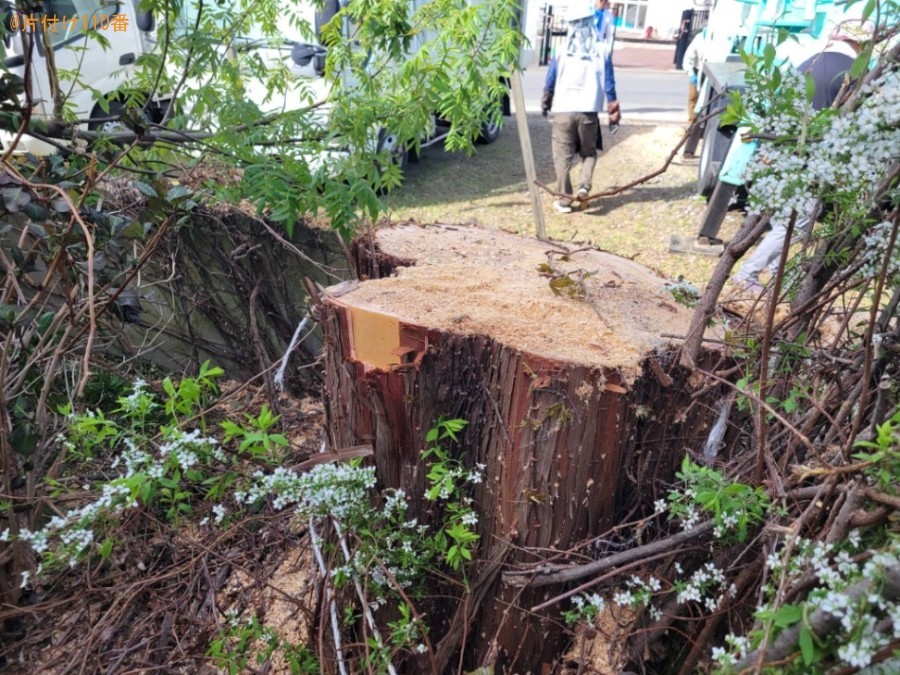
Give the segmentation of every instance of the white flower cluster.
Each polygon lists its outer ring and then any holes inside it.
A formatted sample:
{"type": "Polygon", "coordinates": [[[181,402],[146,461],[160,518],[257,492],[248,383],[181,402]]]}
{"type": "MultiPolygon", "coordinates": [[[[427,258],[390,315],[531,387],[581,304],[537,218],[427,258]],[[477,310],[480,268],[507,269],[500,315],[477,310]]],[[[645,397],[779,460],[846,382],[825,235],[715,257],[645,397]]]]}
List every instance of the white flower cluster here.
{"type": "Polygon", "coordinates": [[[361,509],[369,509],[368,493],[375,485],[375,467],[356,467],[341,463],[320,464],[306,473],[298,473],[279,466],[270,475],[258,470],[253,476],[254,482],[247,491],[236,491],[234,495],[238,503],[254,504],[272,494],[274,507],[279,510],[296,503],[298,512],[306,516],[333,516],[339,519],[350,517],[361,509]]]}
{"type": "Polygon", "coordinates": [[[700,520],[701,514],[696,505],[696,501],[697,495],[695,490],[689,488],[683,493],[688,503],[684,505],[685,513],[681,514],[682,526],[685,531],[690,530],[697,526],[700,520]]]}
{"type": "MultiPolygon", "coordinates": [[[[883,266],[891,233],[894,226],[890,221],[882,221],[872,227],[868,233],[863,236],[864,250],[861,272],[865,278],[873,278],[880,274],[883,266]]],[[[895,280],[900,274],[900,241],[896,241],[891,252],[891,257],[887,264],[886,275],[887,280],[895,280]]]]}
{"type": "Polygon", "coordinates": [[[848,587],[861,580],[873,581],[882,578],[886,569],[895,566],[900,553],[900,543],[895,543],[891,549],[877,553],[861,566],[853,563],[849,556],[836,556],[837,566],[825,574],[820,559],[813,562],[816,575],[825,586],[811,593],[807,603],[810,611],[822,609],[841,621],[842,634],[838,638],[840,645],[837,651],[838,658],[847,665],[858,667],[868,666],[875,654],[900,636],[900,605],[895,601],[888,601],[879,593],[873,592],[857,597],[851,597],[846,591],[848,587]],[[891,623],[890,632],[880,632],[875,628],[881,616],[889,618],[891,623]]]}
{"type": "Polygon", "coordinates": [[[616,592],[613,597],[613,601],[621,607],[634,607],[646,604],[649,602],[653,594],[661,591],[661,584],[660,580],[652,575],[648,577],[646,581],[633,574],[626,582],[626,589],[616,592]]]}
{"type": "Polygon", "coordinates": [[[196,465],[200,460],[200,453],[208,452],[218,444],[218,440],[213,437],[205,437],[199,429],[184,432],[178,429],[173,429],[168,435],[168,440],[159,447],[159,454],[164,460],[170,456],[174,459],[179,468],[184,471],[196,465]]]}
{"type": "Polygon", "coordinates": [[[598,593],[580,594],[572,597],[572,608],[563,612],[563,617],[566,623],[570,625],[577,623],[593,623],[594,619],[605,609],[606,604],[603,598],[598,593]]]}
{"type": "Polygon", "coordinates": [[[126,413],[139,414],[146,414],[151,408],[156,406],[152,392],[148,390],[148,384],[145,380],[138,378],[132,383],[132,392],[128,396],[119,398],[119,403],[122,411],[126,413]]]}
{"type": "Polygon", "coordinates": [[[398,515],[405,513],[407,504],[405,491],[401,489],[397,489],[390,492],[386,498],[382,508],[382,516],[390,520],[398,515]]]}
{"type": "Polygon", "coordinates": [[[715,611],[729,595],[733,596],[736,592],[734,585],[728,586],[724,572],[712,562],[707,562],[693,573],[687,581],[678,584],[678,589],[677,599],[680,604],[692,601],[702,603],[708,611],[715,611]]]}
{"type": "Polygon", "coordinates": [[[861,105],[857,109],[836,114],[830,110],[813,113],[799,106],[797,96],[789,93],[789,83],[781,87],[791,103],[767,120],[761,129],[780,137],[799,137],[808,131],[807,121],[811,127],[821,127],[821,138],[808,138],[803,149],[793,144],[763,141],[748,169],[745,177],[750,184],[749,203],[752,213],[770,213],[772,225],[786,225],[794,209],[800,218],[808,213],[816,195],[827,194],[832,201],[865,200],[883,177],[889,163],[896,160],[900,150],[900,80],[892,75],[887,75],[863,89],[861,105]]]}
{"type": "Polygon", "coordinates": [[[723,666],[731,666],[735,665],[738,659],[743,657],[749,652],[750,642],[746,637],[729,634],[724,638],[729,648],[719,647],[714,647],[712,651],[712,659],[723,666]]]}
{"type": "MultiPolygon", "coordinates": [[[[373,522],[372,529],[377,531],[375,538],[361,539],[360,546],[348,562],[331,570],[332,577],[339,581],[355,576],[367,578],[367,586],[373,595],[372,610],[377,609],[387,603],[387,594],[397,587],[407,589],[422,581],[422,567],[429,562],[418,540],[428,531],[426,526],[417,524],[415,519],[407,521],[394,517],[388,526],[373,522]],[[377,559],[377,564],[373,564],[373,559],[377,559]]],[[[401,515],[401,510],[405,512],[405,500],[396,500],[395,515],[401,515]]]]}
{"type": "Polygon", "coordinates": [[[455,460],[452,460],[443,464],[443,472],[440,479],[440,488],[436,498],[445,501],[455,497],[456,491],[461,484],[469,483],[475,485],[479,484],[483,482],[483,472],[486,466],[480,463],[476,464],[476,468],[472,470],[465,469],[462,464],[455,460]]]}
{"type": "MultiPolygon", "coordinates": [[[[776,577],[780,575],[783,582],[797,581],[812,573],[821,585],[810,593],[804,604],[803,611],[805,617],[817,611],[823,611],[840,620],[840,631],[830,636],[829,642],[835,645],[837,658],[845,665],[861,668],[870,665],[876,653],[900,637],[900,604],[886,599],[875,590],[866,594],[848,592],[851,587],[862,581],[875,582],[875,588],[887,569],[895,566],[900,554],[900,542],[894,542],[888,549],[877,552],[864,563],[855,563],[847,550],[838,550],[836,545],[799,539],[790,547],[784,546],[780,552],[773,551],[767,558],[766,566],[776,577]],[[886,631],[879,631],[877,627],[885,625],[884,618],[890,624],[886,631]],[[784,552],[791,553],[790,558],[784,563],[784,552]]],[[[735,649],[735,635],[727,639],[732,649],[714,648],[712,657],[723,666],[731,665],[747,651],[735,649]]],[[[848,542],[853,549],[859,548],[860,534],[855,530],[848,537],[848,542]]],[[[760,615],[770,615],[774,608],[771,604],[764,604],[756,609],[760,615]]],[[[775,589],[770,586],[766,588],[770,598],[774,597],[775,589]]]]}
{"type": "Polygon", "coordinates": [[[203,436],[199,428],[184,433],[176,428],[168,432],[166,441],[158,449],[158,457],[144,449],[140,448],[132,438],[123,437],[124,447],[112,462],[111,469],[124,465],[125,469],[124,477],[129,477],[139,473],[144,473],[152,478],[159,479],[167,474],[166,463],[171,459],[177,467],[184,471],[196,465],[203,456],[218,449],[218,440],[213,437],[203,436]]]}
{"type": "Polygon", "coordinates": [[[114,459],[111,465],[112,470],[124,464],[126,477],[130,477],[134,474],[147,471],[154,463],[154,459],[152,455],[138,447],[133,439],[126,437],[123,439],[124,449],[114,459]]]}
{"type": "Polygon", "coordinates": [[[42,529],[32,532],[24,528],[19,535],[20,540],[29,543],[36,554],[40,556],[52,548],[54,541],[58,542],[56,553],[72,567],[78,563],[81,557],[94,541],[93,525],[102,516],[112,516],[127,508],[133,508],[136,504],[128,487],[117,483],[103,485],[101,496],[98,499],[79,508],[71,510],[62,516],[54,516],[42,529]]]}
{"type": "Polygon", "coordinates": [[[739,524],[742,513],[738,511],[729,511],[721,514],[716,520],[716,524],[714,528],[714,536],[719,539],[725,538],[731,532],[733,528],[739,524]]]}
{"type": "Polygon", "coordinates": [[[483,482],[483,473],[487,465],[481,463],[476,464],[476,469],[469,471],[466,478],[469,483],[474,484],[479,484],[483,482]]]}
{"type": "Polygon", "coordinates": [[[599,594],[595,593],[589,594],[581,594],[577,595],[572,598],[573,605],[580,610],[584,610],[590,607],[590,613],[594,615],[599,614],[605,607],[605,601],[599,594]]]}

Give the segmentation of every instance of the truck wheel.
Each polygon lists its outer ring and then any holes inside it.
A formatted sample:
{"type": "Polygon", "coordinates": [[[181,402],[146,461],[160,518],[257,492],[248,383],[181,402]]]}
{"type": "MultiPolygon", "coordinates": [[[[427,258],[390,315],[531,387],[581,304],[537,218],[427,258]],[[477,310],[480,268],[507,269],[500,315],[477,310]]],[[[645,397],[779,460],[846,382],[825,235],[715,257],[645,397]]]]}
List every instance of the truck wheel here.
{"type": "Polygon", "coordinates": [[[501,131],[501,127],[499,122],[493,120],[483,123],[479,137],[476,140],[477,143],[484,144],[490,144],[496,141],[499,137],[501,131]]]}
{"type": "Polygon", "coordinates": [[[697,192],[708,199],[712,194],[718,180],[718,175],[737,128],[731,125],[720,128],[718,126],[719,117],[717,116],[707,121],[704,136],[698,171],[697,192]]]}
{"type": "MultiPolygon", "coordinates": [[[[387,151],[389,154],[389,162],[399,168],[402,175],[405,174],[408,162],[408,151],[403,147],[399,145],[399,140],[396,134],[390,133],[385,128],[379,129],[378,139],[378,152],[387,151]]],[[[384,193],[388,191],[383,187],[379,192],[384,193]]]]}
{"type": "MultiPolygon", "coordinates": [[[[88,130],[112,134],[128,132],[132,130],[121,120],[126,111],[126,107],[123,102],[114,99],[109,101],[109,110],[107,114],[97,103],[91,113],[88,130]]],[[[141,119],[148,123],[162,121],[162,112],[145,105],[141,113],[141,119]]]]}
{"type": "Polygon", "coordinates": [[[110,100],[108,113],[103,111],[99,104],[95,106],[92,112],[88,126],[88,130],[112,134],[131,131],[120,118],[126,110],[125,104],[117,100],[110,100]],[[115,119],[104,119],[106,118],[117,118],[115,119]]]}

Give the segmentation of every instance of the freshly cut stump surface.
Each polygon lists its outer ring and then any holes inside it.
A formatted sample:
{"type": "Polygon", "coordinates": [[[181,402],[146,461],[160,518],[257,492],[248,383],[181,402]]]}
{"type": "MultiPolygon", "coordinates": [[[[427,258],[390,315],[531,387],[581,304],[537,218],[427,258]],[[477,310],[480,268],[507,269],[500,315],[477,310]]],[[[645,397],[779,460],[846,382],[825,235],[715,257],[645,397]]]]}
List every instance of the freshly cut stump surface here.
{"type": "MultiPolygon", "coordinates": [[[[540,617],[523,610],[558,592],[554,587],[517,589],[503,584],[500,572],[547,557],[549,549],[566,550],[587,538],[600,536],[624,516],[651,515],[656,482],[670,480],[685,451],[704,442],[718,391],[693,401],[688,374],[676,365],[675,345],[660,334],[685,334],[691,311],[675,302],[664,281],[638,263],[609,254],[470,226],[409,224],[379,229],[352,248],[361,280],[325,289],[317,309],[325,333],[326,407],[330,439],[336,448],[371,443],[380,484],[405,490],[413,516],[427,523],[440,516],[423,498],[428,470],[421,458],[427,432],[439,418],[463,418],[469,422],[454,453],[468,468],[484,464],[484,481],[471,489],[479,513],[477,562],[469,575],[477,602],[426,608],[435,636],[442,636],[437,651],[439,670],[456,658],[463,642],[468,669],[494,662],[498,672],[536,672],[558,654],[563,633],[556,622],[559,607],[540,617]]],[[[709,367],[720,354],[704,353],[701,365],[709,367]]]]}
{"type": "MultiPolygon", "coordinates": [[[[509,347],[546,358],[593,367],[617,367],[626,381],[635,378],[646,355],[669,344],[660,334],[684,334],[690,321],[691,310],[675,302],[662,279],[639,263],[594,249],[580,250],[576,246],[550,243],[501,231],[468,226],[435,225],[426,228],[410,224],[378,230],[375,236],[380,257],[394,260],[396,276],[368,281],[339,299],[342,304],[367,312],[394,317],[397,321],[453,334],[489,336],[509,347]],[[568,273],[574,280],[580,271],[594,274],[585,280],[585,299],[571,298],[565,286],[555,295],[547,275],[568,273]],[[564,259],[565,251],[577,251],[564,259]]],[[[401,364],[401,358],[387,350],[369,364],[375,368],[401,364]]]]}

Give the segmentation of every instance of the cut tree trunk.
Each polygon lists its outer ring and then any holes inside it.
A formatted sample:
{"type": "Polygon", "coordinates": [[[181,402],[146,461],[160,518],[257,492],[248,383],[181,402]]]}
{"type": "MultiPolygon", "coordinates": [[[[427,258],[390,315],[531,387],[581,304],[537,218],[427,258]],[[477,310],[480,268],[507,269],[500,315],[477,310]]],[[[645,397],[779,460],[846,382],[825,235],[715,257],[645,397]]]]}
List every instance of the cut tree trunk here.
{"type": "MultiPolygon", "coordinates": [[[[531,562],[604,532],[627,514],[651,514],[655,484],[671,478],[686,449],[701,448],[715,412],[711,398],[692,401],[688,373],[677,366],[676,346],[659,335],[685,333],[691,312],[675,302],[662,279],[635,262],[591,249],[568,252],[558,245],[478,227],[406,225],[382,229],[355,244],[354,255],[363,279],[325,290],[317,310],[324,329],[328,428],[333,447],[372,444],[381,485],[406,490],[413,515],[428,520],[428,505],[423,502],[426,470],[420,458],[425,435],[439,417],[468,420],[458,451],[466,465],[485,464],[485,481],[474,490],[479,512],[480,561],[487,561],[501,552],[504,569],[531,562]]],[[[505,587],[496,574],[482,574],[483,599],[462,624],[450,630],[451,615],[433,616],[432,639],[445,658],[462,648],[467,667],[495,664],[495,672],[538,672],[558,654],[564,635],[558,608],[540,616],[525,611],[561,590],[505,587]]],[[[481,562],[468,578],[476,580],[489,563],[481,562]]],[[[706,351],[705,365],[721,355],[706,351]]]]}

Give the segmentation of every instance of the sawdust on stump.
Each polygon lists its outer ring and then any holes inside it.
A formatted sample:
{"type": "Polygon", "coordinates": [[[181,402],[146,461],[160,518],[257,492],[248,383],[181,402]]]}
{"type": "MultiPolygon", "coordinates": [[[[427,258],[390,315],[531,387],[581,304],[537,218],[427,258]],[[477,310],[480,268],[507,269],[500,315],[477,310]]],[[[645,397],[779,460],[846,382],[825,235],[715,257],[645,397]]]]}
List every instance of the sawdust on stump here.
{"type": "Polygon", "coordinates": [[[549,359],[595,367],[619,367],[625,381],[635,378],[646,355],[669,344],[660,334],[685,334],[692,311],[676,302],[667,290],[665,281],[637,262],[593,249],[584,250],[475,226],[429,225],[425,234],[419,225],[407,224],[378,230],[375,236],[381,253],[405,262],[392,277],[367,281],[339,299],[341,303],[376,313],[397,317],[402,322],[456,334],[479,334],[489,336],[512,348],[549,359]],[[553,276],[567,275],[578,284],[584,271],[591,275],[583,280],[584,298],[571,297],[564,286],[557,295],[550,286],[553,276]],[[566,256],[565,250],[578,251],[566,256]]]}

